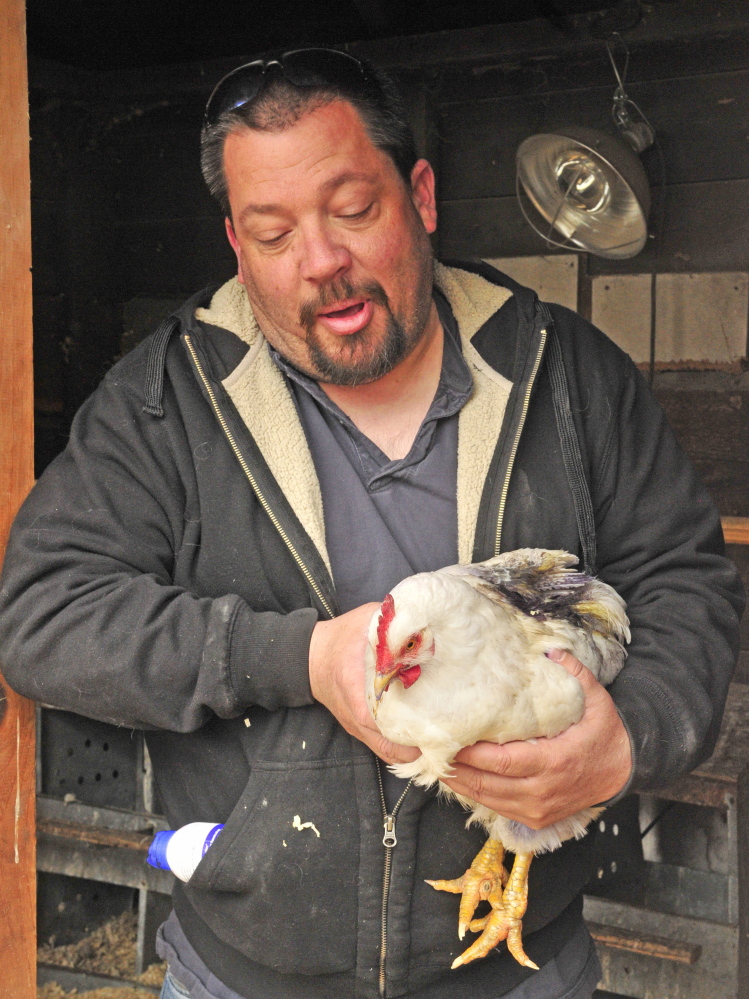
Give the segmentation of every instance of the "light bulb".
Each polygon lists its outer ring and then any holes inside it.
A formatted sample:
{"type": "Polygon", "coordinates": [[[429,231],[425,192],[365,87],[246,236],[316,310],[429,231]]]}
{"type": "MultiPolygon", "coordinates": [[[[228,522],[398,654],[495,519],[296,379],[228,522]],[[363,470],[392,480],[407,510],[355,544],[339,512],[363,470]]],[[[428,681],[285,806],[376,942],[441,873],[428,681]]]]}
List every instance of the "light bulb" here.
{"type": "Polygon", "coordinates": [[[572,150],[560,158],[556,166],[555,171],[562,196],[566,198],[573,207],[586,212],[593,213],[605,209],[610,201],[611,188],[605,175],[592,158],[580,151],[572,150]]]}

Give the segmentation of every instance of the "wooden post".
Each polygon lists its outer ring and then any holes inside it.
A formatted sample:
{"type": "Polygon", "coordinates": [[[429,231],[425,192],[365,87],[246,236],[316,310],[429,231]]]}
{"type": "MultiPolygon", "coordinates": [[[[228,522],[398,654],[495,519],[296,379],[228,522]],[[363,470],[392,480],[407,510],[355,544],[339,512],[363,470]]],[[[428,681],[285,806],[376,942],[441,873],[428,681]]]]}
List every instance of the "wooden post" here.
{"type": "Polygon", "coordinates": [[[737,995],[738,999],[749,999],[749,766],[739,773],[737,791],[737,841],[738,863],[738,984],[737,995]]]}
{"type": "MultiPolygon", "coordinates": [[[[4,551],[10,525],[20,503],[33,483],[33,384],[28,94],[24,0],[0,0],[0,218],[0,556],[4,551]]],[[[0,677],[0,999],[33,999],[36,995],[35,762],[35,713],[33,703],[14,694],[0,677]]]]}

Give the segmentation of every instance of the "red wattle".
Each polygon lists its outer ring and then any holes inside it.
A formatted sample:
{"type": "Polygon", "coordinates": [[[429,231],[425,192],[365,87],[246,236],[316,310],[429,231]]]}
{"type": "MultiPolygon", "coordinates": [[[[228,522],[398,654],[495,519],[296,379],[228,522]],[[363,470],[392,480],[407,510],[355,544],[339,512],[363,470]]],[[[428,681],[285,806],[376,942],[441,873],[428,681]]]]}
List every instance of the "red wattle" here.
{"type": "Polygon", "coordinates": [[[421,669],[420,665],[416,664],[398,673],[398,677],[406,689],[410,687],[419,677],[421,673],[421,669]]]}

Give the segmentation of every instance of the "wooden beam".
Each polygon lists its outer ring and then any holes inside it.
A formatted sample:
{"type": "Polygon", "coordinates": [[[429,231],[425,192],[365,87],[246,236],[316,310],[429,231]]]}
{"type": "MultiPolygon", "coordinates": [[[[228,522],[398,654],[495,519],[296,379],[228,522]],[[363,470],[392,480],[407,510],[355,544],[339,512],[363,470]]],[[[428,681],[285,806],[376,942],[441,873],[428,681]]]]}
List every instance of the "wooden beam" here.
{"type": "MultiPolygon", "coordinates": [[[[0,134],[4,143],[0,171],[0,328],[3,340],[0,375],[0,555],[4,550],[10,525],[19,505],[33,483],[33,391],[29,147],[25,12],[24,0],[0,0],[0,134]]],[[[12,692],[0,678],[0,953],[2,957],[0,999],[33,999],[36,994],[36,904],[34,803],[35,797],[35,713],[33,704],[12,692]]]]}
{"type": "Polygon", "coordinates": [[[38,834],[86,843],[94,845],[126,849],[147,853],[154,838],[154,831],[142,832],[123,830],[114,830],[103,828],[94,828],[78,823],[57,821],[46,819],[39,819],[37,823],[37,830],[38,834]]]}
{"type": "Polygon", "coordinates": [[[749,517],[723,517],[721,521],[726,544],[749,544],[749,517]]]}
{"type": "Polygon", "coordinates": [[[737,796],[738,862],[738,913],[739,917],[738,930],[738,984],[737,999],[749,999],[749,836],[747,832],[749,828],[749,766],[739,774],[737,796]]]}
{"type": "MultiPolygon", "coordinates": [[[[602,40],[581,29],[580,33],[564,33],[543,18],[526,21],[437,31],[416,35],[350,41],[340,45],[353,55],[367,58],[386,69],[411,71],[437,67],[442,76],[449,67],[489,63],[485,69],[502,77],[515,71],[520,61],[536,65],[539,77],[545,75],[550,56],[589,63],[580,86],[591,85],[596,57],[606,80],[613,80],[602,40]]],[[[716,58],[721,70],[748,66],[746,36],[749,25],[749,0],[672,0],[667,4],[654,4],[640,23],[626,35],[632,54],[631,79],[660,79],[663,72],[662,51],[677,52],[683,73],[685,60],[690,72],[715,72],[716,58]],[[659,56],[654,60],[647,47],[658,46],[659,56]]],[[[135,102],[154,100],[173,103],[179,94],[199,93],[204,101],[215,83],[242,62],[263,54],[249,47],[242,53],[213,59],[126,69],[93,71],[59,65],[36,57],[32,59],[32,81],[43,90],[68,94],[72,85],[100,108],[132,108],[135,102]]],[[[381,0],[375,5],[384,12],[390,5],[381,0]]],[[[580,15],[581,26],[588,16],[580,15]]],[[[569,62],[564,77],[569,79],[569,62]]]]}
{"type": "Polygon", "coordinates": [[[649,956],[689,965],[696,963],[702,952],[701,946],[645,934],[626,929],[587,922],[588,929],[593,939],[598,943],[605,946],[628,951],[632,953],[649,956]]]}

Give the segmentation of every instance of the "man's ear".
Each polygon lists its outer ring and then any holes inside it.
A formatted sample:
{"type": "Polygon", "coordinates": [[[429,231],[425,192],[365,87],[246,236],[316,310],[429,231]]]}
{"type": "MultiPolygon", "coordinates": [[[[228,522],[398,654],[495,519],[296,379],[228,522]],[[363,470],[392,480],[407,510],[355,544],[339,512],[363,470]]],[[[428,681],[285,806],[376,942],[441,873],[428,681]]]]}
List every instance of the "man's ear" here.
{"type": "Polygon", "coordinates": [[[430,164],[426,159],[419,159],[412,169],[411,176],[412,199],[425,227],[427,233],[432,234],[437,228],[436,186],[434,173],[430,164]]]}
{"type": "Polygon", "coordinates": [[[234,230],[231,218],[225,217],[225,225],[227,237],[237,258],[237,263],[238,271],[237,276],[240,283],[245,284],[242,262],[242,251],[234,230]]]}

